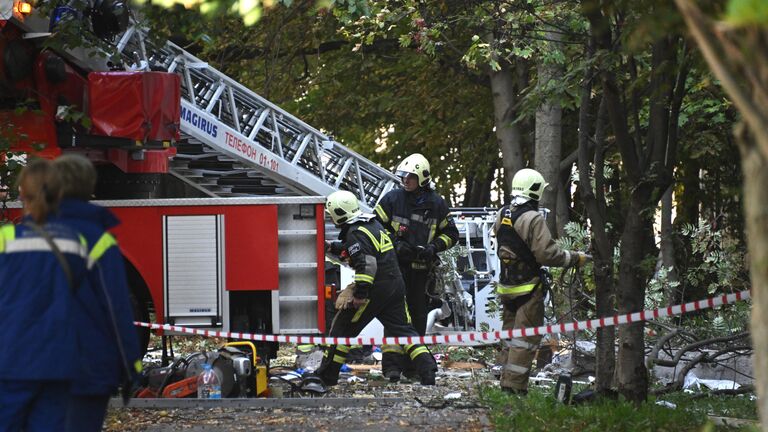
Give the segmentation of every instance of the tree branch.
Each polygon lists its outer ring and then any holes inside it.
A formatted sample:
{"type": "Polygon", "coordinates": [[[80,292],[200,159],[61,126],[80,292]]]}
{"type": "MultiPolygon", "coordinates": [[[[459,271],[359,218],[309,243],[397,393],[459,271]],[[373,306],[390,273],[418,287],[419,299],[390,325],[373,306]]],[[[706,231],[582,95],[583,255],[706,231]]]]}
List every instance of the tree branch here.
{"type": "Polygon", "coordinates": [[[742,332],[737,334],[723,337],[694,342],[679,349],[672,360],[654,359],[649,359],[653,364],[661,366],[673,367],[677,365],[686,353],[697,348],[704,346],[722,342],[729,342],[749,336],[749,332],[742,332]]]}

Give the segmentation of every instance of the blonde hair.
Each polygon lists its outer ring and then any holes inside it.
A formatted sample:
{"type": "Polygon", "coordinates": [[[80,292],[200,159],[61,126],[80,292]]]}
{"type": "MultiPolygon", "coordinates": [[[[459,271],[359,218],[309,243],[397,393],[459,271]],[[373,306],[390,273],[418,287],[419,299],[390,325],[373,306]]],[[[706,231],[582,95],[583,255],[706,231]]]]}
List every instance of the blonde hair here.
{"type": "Polygon", "coordinates": [[[62,198],[73,198],[87,201],[91,198],[94,192],[97,178],[96,170],[90,160],[79,154],[65,154],[53,161],[53,166],[58,172],[61,179],[61,190],[62,198]]]}
{"type": "Polygon", "coordinates": [[[22,170],[18,179],[18,185],[20,192],[20,197],[24,204],[24,210],[37,224],[43,224],[51,213],[57,210],[60,199],[61,191],[60,187],[61,183],[59,175],[53,167],[50,161],[43,159],[32,159],[22,170]]]}

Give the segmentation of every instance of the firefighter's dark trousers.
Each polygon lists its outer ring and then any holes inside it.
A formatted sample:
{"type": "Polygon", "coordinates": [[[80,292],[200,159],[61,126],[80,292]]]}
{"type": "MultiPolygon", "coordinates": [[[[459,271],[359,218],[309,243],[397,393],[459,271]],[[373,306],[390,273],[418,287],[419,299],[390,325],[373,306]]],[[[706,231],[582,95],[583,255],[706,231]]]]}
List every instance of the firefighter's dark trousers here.
{"type": "MultiPolygon", "coordinates": [[[[542,337],[537,335],[501,341],[508,352],[501,376],[501,387],[517,391],[526,391],[533,361],[542,337]]],[[[502,299],[503,309],[503,330],[540,326],[544,323],[544,290],[539,286],[530,293],[510,300],[502,299]]]]}
{"type": "MultiPolygon", "coordinates": [[[[401,270],[405,284],[406,292],[407,309],[414,327],[420,336],[424,336],[426,331],[427,312],[427,289],[430,273],[428,269],[416,269],[410,268],[410,263],[407,267],[401,264],[401,270]]],[[[384,345],[382,348],[382,373],[386,376],[391,372],[401,372],[412,369],[404,347],[396,345],[384,345]]],[[[385,336],[395,336],[387,334],[385,329],[385,336]]]]}
{"type": "MultiPolygon", "coordinates": [[[[383,324],[386,336],[418,336],[417,332],[409,322],[405,304],[404,293],[401,279],[397,279],[387,281],[377,281],[369,293],[370,297],[368,303],[357,309],[350,309],[340,310],[335,317],[330,330],[329,337],[356,337],[370,321],[376,318],[383,324]]],[[[341,366],[346,362],[346,357],[351,347],[343,345],[326,346],[323,360],[316,373],[328,385],[336,385],[341,366]]],[[[417,371],[422,376],[432,374],[437,370],[436,363],[426,346],[418,344],[404,346],[413,362],[417,371]]]]}

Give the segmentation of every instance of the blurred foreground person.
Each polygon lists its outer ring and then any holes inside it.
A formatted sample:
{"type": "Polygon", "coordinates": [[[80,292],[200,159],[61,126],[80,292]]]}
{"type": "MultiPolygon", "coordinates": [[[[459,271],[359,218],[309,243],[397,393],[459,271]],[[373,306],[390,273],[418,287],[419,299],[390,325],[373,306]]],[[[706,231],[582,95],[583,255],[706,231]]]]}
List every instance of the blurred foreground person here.
{"type": "Polygon", "coordinates": [[[62,198],[59,208],[59,220],[80,233],[84,238],[88,248],[88,275],[77,292],[74,304],[74,320],[77,344],[77,372],[71,388],[71,396],[69,401],[66,430],[74,432],[101,431],[110,396],[123,384],[123,394],[128,395],[132,388],[132,379],[141,369],[141,358],[136,328],[133,324],[133,314],[123,259],[116,240],[107,230],[116,226],[120,223],[110,210],[87,202],[94,192],[97,177],[95,169],[89,160],[77,154],[67,154],[56,159],[53,164],[62,180],[62,198]]]}
{"type": "Polygon", "coordinates": [[[21,172],[19,178],[19,196],[24,206],[22,224],[0,226],[0,351],[0,431],[64,431],[70,383],[76,372],[76,348],[72,309],[74,295],[85,277],[87,265],[87,248],[83,238],[54,215],[59,201],[61,180],[49,161],[33,159],[21,172]]]}

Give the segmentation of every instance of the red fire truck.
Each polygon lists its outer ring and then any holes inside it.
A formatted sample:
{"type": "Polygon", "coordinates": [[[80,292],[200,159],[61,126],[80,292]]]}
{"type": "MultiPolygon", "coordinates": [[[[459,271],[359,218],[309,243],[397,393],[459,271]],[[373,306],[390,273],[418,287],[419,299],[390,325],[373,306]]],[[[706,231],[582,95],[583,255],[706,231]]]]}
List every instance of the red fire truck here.
{"type": "MultiPolygon", "coordinates": [[[[124,255],[139,319],[146,322],[154,312],[154,321],[240,332],[286,334],[320,334],[326,329],[326,302],[331,302],[322,247],[326,232],[321,204],[324,196],[341,188],[355,193],[368,211],[400,181],[387,171],[273,104],[172,43],[150,44],[145,26],[140,25],[121,0],[94,0],[82,11],[63,2],[53,9],[50,18],[39,15],[28,0],[0,0],[0,128],[0,138],[12,139],[12,152],[27,152],[50,158],[65,152],[80,152],[94,161],[100,174],[95,197],[114,210],[123,222],[116,232],[124,255]],[[82,38],[101,40],[100,49],[45,44],[64,25],[80,25],[82,38]],[[90,122],[77,122],[73,112],[88,118],[90,122]]],[[[487,264],[486,271],[474,273],[476,291],[489,282],[492,266],[487,264]]],[[[468,246],[471,231],[466,229],[468,246]]]]}
{"type": "MultiPolygon", "coordinates": [[[[65,152],[80,152],[94,161],[99,172],[98,202],[113,209],[123,223],[115,230],[124,256],[139,320],[156,322],[240,332],[284,334],[322,334],[326,327],[326,305],[333,293],[325,287],[323,196],[341,187],[358,192],[368,208],[395,182],[393,176],[173,45],[152,47],[144,43],[145,36],[132,19],[107,32],[92,17],[121,16],[123,3],[105,0],[85,11],[57,10],[55,16],[75,15],[92,19],[83,31],[109,39],[117,50],[141,52],[140,68],[126,60],[121,71],[112,70],[75,48],[49,49],[42,43],[55,32],[54,21],[36,15],[31,3],[20,0],[0,0],[0,123],[14,153],[25,152],[51,158],[65,152]],[[90,120],[89,126],[72,121],[64,112],[83,112],[90,120]]],[[[18,204],[10,203],[6,217],[18,218],[18,204]]]]}

